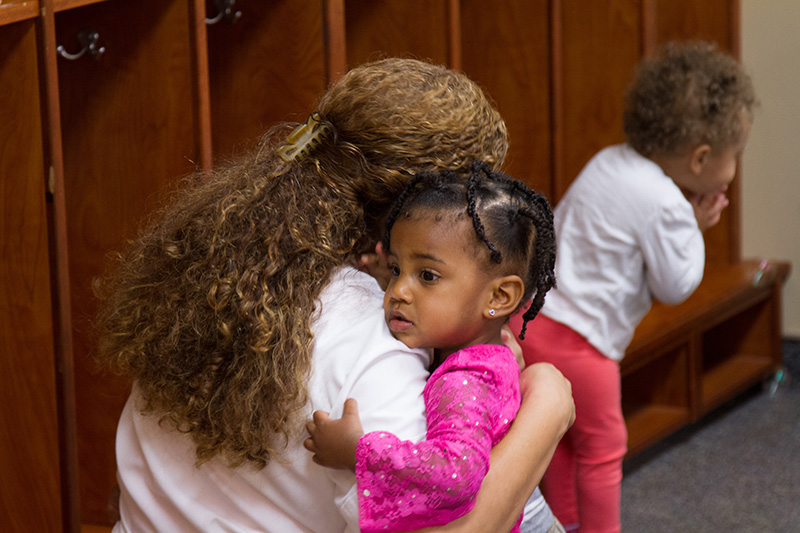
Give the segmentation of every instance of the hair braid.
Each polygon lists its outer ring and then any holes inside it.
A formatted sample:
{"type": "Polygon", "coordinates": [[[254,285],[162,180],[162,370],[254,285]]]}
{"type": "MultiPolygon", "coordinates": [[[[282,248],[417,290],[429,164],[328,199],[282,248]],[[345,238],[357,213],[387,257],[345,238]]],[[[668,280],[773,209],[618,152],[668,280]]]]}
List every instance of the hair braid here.
{"type": "Polygon", "coordinates": [[[528,262],[528,275],[526,281],[526,297],[533,295],[530,305],[523,315],[523,324],[519,337],[523,340],[528,322],[534,319],[543,305],[546,293],[552,288],[556,287],[555,271],[556,246],[553,214],[548,201],[543,195],[531,189],[521,182],[504,175],[496,174],[493,179],[510,186],[512,196],[519,195],[524,199],[525,204],[514,210],[509,218],[510,223],[514,224],[522,217],[530,220],[534,228],[529,243],[534,258],[528,262]]]}
{"type": "Polygon", "coordinates": [[[481,182],[481,173],[486,173],[487,177],[492,177],[488,168],[485,162],[480,161],[476,161],[473,165],[472,173],[469,179],[469,184],[467,190],[467,211],[470,216],[477,235],[486,245],[490,251],[491,256],[491,260],[498,264],[502,263],[502,254],[488,238],[485,233],[485,229],[477,212],[476,205],[476,191],[481,182]]]}
{"type": "Polygon", "coordinates": [[[556,253],[555,236],[552,212],[543,196],[534,192],[534,203],[539,209],[522,211],[521,214],[532,221],[536,230],[536,240],[539,245],[535,246],[536,259],[530,263],[530,272],[535,280],[535,294],[528,309],[523,313],[523,324],[520,333],[520,339],[524,339],[528,322],[534,319],[543,305],[546,292],[557,286],[554,272],[556,253]],[[552,245],[540,245],[544,243],[552,243],[552,245]]]}

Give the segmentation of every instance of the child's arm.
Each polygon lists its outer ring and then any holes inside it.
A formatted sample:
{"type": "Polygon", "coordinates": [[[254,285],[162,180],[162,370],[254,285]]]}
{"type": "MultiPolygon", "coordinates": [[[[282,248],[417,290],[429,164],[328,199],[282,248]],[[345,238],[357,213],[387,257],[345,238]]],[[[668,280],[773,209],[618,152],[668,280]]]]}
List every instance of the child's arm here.
{"type": "Polygon", "coordinates": [[[358,441],[363,434],[363,431],[358,412],[357,400],[350,398],[345,401],[342,418],[338,419],[331,419],[328,413],[320,410],[314,412],[312,421],[308,422],[306,427],[310,435],[304,442],[304,447],[314,454],[313,460],[320,465],[332,468],[355,470],[355,457],[358,441]]]}
{"type": "Polygon", "coordinates": [[[490,353],[486,347],[475,353],[460,352],[449,357],[430,378],[425,390],[426,412],[428,428],[426,440],[417,443],[401,440],[387,432],[369,432],[358,442],[356,471],[359,499],[359,525],[362,531],[368,532],[412,530],[424,525],[446,524],[470,511],[489,466],[489,456],[494,439],[506,431],[519,406],[517,363],[506,348],[490,353]]]}
{"type": "Polygon", "coordinates": [[[637,240],[645,265],[645,273],[647,286],[654,297],[666,305],[676,305],[686,300],[702,281],[705,263],[705,245],[702,232],[703,227],[719,219],[720,212],[726,202],[722,191],[718,192],[718,200],[712,201],[708,198],[703,199],[684,191],[685,198],[689,201],[689,205],[680,200],[661,207],[638,231],[637,240]]]}
{"type": "Polygon", "coordinates": [[[520,386],[523,398],[520,410],[509,432],[492,451],[490,469],[484,479],[473,510],[466,515],[443,526],[420,529],[416,533],[472,533],[478,531],[509,531],[518,518],[528,498],[538,484],[548,465],[558,442],[575,420],[575,410],[569,381],[554,367],[547,363],[538,363],[528,366],[520,377],[520,386]]]}

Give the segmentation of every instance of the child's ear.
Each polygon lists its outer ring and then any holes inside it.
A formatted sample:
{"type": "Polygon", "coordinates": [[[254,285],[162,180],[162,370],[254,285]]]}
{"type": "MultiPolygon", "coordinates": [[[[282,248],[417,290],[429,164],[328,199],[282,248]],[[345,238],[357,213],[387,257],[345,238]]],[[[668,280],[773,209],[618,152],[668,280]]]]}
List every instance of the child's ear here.
{"type": "Polygon", "coordinates": [[[690,167],[693,174],[698,175],[701,173],[711,151],[711,146],[707,144],[703,144],[698,146],[692,150],[690,161],[690,167]]]}
{"type": "Polygon", "coordinates": [[[490,319],[509,315],[517,308],[521,301],[524,294],[524,284],[521,278],[516,275],[507,275],[494,280],[491,285],[491,295],[489,303],[483,313],[485,317],[490,319]]]}

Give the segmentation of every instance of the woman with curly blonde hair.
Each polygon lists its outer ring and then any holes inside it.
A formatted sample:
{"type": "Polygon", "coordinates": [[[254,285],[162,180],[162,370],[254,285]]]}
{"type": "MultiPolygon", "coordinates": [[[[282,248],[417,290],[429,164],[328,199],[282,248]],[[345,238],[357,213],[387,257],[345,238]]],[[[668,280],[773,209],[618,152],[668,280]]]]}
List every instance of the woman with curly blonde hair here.
{"type": "MultiPolygon", "coordinates": [[[[353,69],[327,91],[305,125],[273,127],[255,150],[213,172],[195,175],[119,259],[117,269],[98,286],[103,305],[99,318],[98,361],[132,380],[135,386],[121,417],[117,438],[121,518],[114,531],[343,531],[358,527],[353,473],[329,472],[315,464],[302,447],[304,423],[314,408],[340,413],[347,396],[361,400],[363,426],[388,429],[412,439],[424,436],[424,408],[420,394],[427,377],[428,355],[393,340],[383,320],[381,291],[374,279],[354,268],[360,255],[374,250],[388,207],[415,172],[438,168],[468,172],[473,159],[483,159],[496,169],[502,164],[507,146],[505,124],[480,89],[461,73],[416,60],[387,59],[353,69]]],[[[537,435],[512,434],[497,468],[508,479],[486,484],[487,512],[464,518],[511,526],[571,418],[569,386],[552,367],[539,366],[523,374],[523,391],[535,387],[525,400],[530,414],[520,424],[537,435]],[[526,494],[507,499],[508,513],[491,501],[507,491],[505,484],[526,494]]]]}

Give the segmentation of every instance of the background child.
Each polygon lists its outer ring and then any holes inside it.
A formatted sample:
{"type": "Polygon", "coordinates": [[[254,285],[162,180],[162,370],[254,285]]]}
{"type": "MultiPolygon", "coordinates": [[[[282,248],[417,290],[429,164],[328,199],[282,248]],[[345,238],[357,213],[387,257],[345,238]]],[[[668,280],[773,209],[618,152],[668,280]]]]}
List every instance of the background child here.
{"type": "Polygon", "coordinates": [[[676,304],[688,298],[702,280],[705,258],[702,231],[715,224],[728,203],[724,193],[735,175],[737,160],[747,141],[755,98],[751,80],[735,60],[707,43],[667,44],[655,58],[642,62],[628,91],[624,121],[627,143],[603,149],[587,164],[554,211],[559,254],[556,269],[559,283],[522,346],[526,362],[550,361],[572,382],[576,407],[576,422],[559,445],[542,483],[549,504],[568,531],[578,529],[583,533],[620,531],[620,487],[627,435],[621,407],[619,364],[638,324],[649,310],[654,296],[666,304],[676,304]]]}
{"type": "Polygon", "coordinates": [[[555,252],[551,210],[545,198],[505,175],[490,172],[485,164],[477,163],[468,182],[453,173],[423,173],[411,181],[388,218],[384,247],[388,252],[391,277],[384,298],[385,319],[394,336],[411,348],[433,348],[435,370],[424,388],[427,422],[427,440],[419,443],[404,441],[387,432],[363,433],[354,399],[347,401],[342,419],[333,420],[318,410],[308,428],[311,436],[305,444],[319,464],[336,468],[348,468],[356,472],[361,531],[402,531],[447,523],[469,511],[489,465],[490,448],[506,434],[519,406],[519,367],[512,352],[502,342],[501,331],[510,314],[533,295],[533,303],[523,315],[522,336],[527,322],[536,315],[548,290],[554,285],[555,252]]]}

